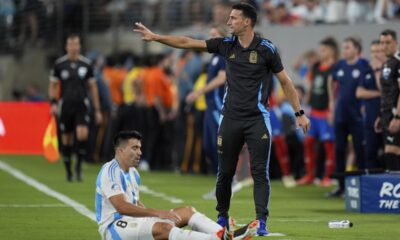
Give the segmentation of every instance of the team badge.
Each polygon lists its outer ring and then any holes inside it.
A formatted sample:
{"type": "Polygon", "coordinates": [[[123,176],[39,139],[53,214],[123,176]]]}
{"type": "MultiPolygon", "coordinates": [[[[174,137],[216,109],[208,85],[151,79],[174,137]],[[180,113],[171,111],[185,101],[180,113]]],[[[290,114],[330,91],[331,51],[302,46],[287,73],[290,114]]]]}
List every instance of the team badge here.
{"type": "Polygon", "coordinates": [[[61,77],[63,80],[67,80],[65,79],[69,78],[69,72],[66,70],[62,70],[61,73],[61,77]]]}
{"type": "Polygon", "coordinates": [[[367,74],[366,77],[367,80],[371,79],[371,74],[367,74]]]}
{"type": "Polygon", "coordinates": [[[344,71],[341,69],[340,69],[337,74],[338,77],[343,77],[344,75],[344,71]]]}
{"type": "Polygon", "coordinates": [[[257,63],[257,53],[256,51],[252,51],[250,52],[249,61],[251,63],[257,63]]]}
{"type": "Polygon", "coordinates": [[[387,67],[385,67],[382,72],[382,75],[384,79],[388,79],[390,75],[391,71],[391,69],[387,67]]]}
{"type": "Polygon", "coordinates": [[[114,183],[111,187],[112,190],[116,191],[120,191],[121,189],[119,185],[115,183],[115,185],[114,183]]]}
{"type": "Polygon", "coordinates": [[[360,75],[360,71],[358,69],[354,69],[352,72],[352,77],[354,78],[358,78],[360,75]]]}
{"type": "Polygon", "coordinates": [[[79,67],[78,70],[78,75],[82,78],[84,78],[87,72],[88,71],[86,67],[79,67]]]}
{"type": "Polygon", "coordinates": [[[214,57],[211,62],[212,67],[213,66],[217,65],[218,61],[218,57],[214,57]]]}

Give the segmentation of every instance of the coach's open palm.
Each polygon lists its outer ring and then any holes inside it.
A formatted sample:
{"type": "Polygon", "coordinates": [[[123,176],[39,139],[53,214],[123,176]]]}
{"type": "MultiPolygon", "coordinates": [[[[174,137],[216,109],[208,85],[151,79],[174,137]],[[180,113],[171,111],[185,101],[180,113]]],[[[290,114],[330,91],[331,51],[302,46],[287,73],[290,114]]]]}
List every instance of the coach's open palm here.
{"type": "Polygon", "coordinates": [[[310,121],[306,115],[301,115],[300,117],[296,117],[296,127],[299,128],[299,127],[303,128],[304,135],[305,134],[307,134],[308,130],[309,132],[310,126],[310,121]]]}
{"type": "Polygon", "coordinates": [[[157,34],[155,34],[151,31],[145,26],[141,23],[140,22],[136,22],[135,25],[136,26],[133,31],[138,32],[142,34],[142,40],[149,41],[151,41],[156,40],[157,34]]]}

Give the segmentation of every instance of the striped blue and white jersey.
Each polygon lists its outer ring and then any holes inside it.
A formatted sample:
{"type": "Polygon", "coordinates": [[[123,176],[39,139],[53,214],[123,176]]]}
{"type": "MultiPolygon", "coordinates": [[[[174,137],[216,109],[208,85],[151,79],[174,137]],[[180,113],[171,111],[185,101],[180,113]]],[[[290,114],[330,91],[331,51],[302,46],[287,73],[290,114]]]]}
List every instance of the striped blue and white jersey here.
{"type": "Polygon", "coordinates": [[[121,169],[117,160],[113,158],[113,160],[104,164],[98,175],[96,182],[96,219],[99,226],[99,231],[102,236],[104,236],[108,226],[115,221],[122,217],[113,206],[109,200],[110,197],[120,194],[124,195],[126,200],[136,206],[139,200],[139,194],[140,176],[137,170],[132,166],[127,173],[121,169]]]}

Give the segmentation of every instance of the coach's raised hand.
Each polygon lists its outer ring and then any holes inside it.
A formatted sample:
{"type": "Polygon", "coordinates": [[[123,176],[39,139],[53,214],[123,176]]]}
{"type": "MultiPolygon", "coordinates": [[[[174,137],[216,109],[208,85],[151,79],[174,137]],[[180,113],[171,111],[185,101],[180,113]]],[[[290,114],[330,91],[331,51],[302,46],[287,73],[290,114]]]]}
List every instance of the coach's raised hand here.
{"type": "Polygon", "coordinates": [[[154,33],[151,31],[145,26],[141,23],[140,22],[136,22],[135,24],[135,28],[132,30],[135,32],[139,32],[142,36],[142,40],[149,41],[154,41],[158,40],[158,36],[160,35],[154,33]]]}

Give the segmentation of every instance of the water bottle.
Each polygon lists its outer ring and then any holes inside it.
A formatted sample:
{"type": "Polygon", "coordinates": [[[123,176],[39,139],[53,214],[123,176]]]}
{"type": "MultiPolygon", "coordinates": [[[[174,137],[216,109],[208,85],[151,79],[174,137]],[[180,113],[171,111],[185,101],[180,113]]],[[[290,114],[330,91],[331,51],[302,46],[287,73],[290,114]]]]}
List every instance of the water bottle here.
{"type": "Polygon", "coordinates": [[[348,220],[332,220],[334,221],[329,221],[328,225],[330,229],[331,228],[349,228],[353,226],[353,223],[348,220]]]}

